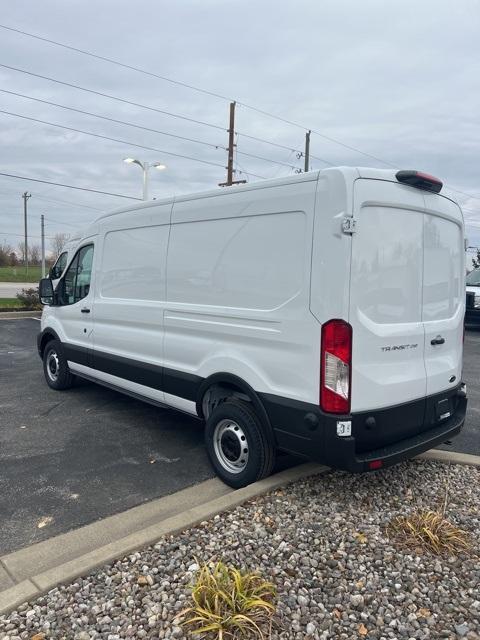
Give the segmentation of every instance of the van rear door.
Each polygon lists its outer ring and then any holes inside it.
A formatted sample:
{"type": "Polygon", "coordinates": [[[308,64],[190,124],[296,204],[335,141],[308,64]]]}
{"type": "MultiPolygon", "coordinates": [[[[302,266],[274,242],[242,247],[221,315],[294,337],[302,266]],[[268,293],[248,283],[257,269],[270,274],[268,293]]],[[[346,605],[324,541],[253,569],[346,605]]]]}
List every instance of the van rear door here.
{"type": "MultiPolygon", "coordinates": [[[[423,192],[409,186],[383,180],[357,179],[354,184],[354,216],[356,220],[356,230],[352,237],[352,249],[349,321],[353,329],[352,354],[352,385],[351,412],[357,412],[395,406],[413,400],[425,397],[427,390],[425,362],[425,332],[422,318],[424,205],[423,192]]],[[[423,421],[423,410],[419,420],[423,421]]]]}
{"type": "Polygon", "coordinates": [[[352,387],[352,412],[395,406],[446,391],[458,385],[461,380],[464,301],[463,286],[464,261],[462,216],[459,207],[447,198],[392,181],[361,178],[354,182],[354,213],[357,223],[352,239],[352,261],[350,303],[350,322],[353,328],[352,387]]]}
{"type": "Polygon", "coordinates": [[[424,239],[423,308],[423,318],[425,330],[425,363],[427,380],[426,391],[428,397],[460,384],[462,371],[463,333],[465,288],[464,239],[462,214],[458,206],[446,198],[425,192],[424,239]]]}

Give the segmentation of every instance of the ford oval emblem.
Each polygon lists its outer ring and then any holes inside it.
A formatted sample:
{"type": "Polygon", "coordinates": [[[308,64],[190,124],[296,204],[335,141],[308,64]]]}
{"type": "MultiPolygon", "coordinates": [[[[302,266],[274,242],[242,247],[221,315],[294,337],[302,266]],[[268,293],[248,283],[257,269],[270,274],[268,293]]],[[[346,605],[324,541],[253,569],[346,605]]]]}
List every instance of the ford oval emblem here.
{"type": "Polygon", "coordinates": [[[456,378],[456,376],[454,375],[450,377],[449,382],[451,383],[455,382],[456,378]]]}

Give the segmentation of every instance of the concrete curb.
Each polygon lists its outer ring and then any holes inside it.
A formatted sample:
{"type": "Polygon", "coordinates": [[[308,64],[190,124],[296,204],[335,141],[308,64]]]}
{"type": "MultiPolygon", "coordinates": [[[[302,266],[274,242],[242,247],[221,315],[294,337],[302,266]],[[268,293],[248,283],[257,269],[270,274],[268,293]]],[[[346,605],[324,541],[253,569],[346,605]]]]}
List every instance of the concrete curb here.
{"type": "Polygon", "coordinates": [[[0,616],[8,613],[24,602],[34,599],[58,585],[72,580],[137,549],[156,543],[161,537],[187,529],[222,512],[233,508],[250,499],[297,480],[313,475],[327,472],[329,467],[308,463],[284,471],[238,490],[230,490],[217,479],[203,483],[153,502],[159,505],[162,501],[171,502],[182,494],[182,504],[189,503],[196,505],[164,519],[159,508],[159,520],[145,527],[144,514],[150,503],[114,516],[117,532],[123,518],[132,534],[115,539],[101,521],[7,555],[0,558],[0,567],[5,570],[14,586],[9,586],[0,592],[0,616]],[[98,536],[92,536],[91,549],[81,552],[75,543],[59,563],[38,572],[39,567],[45,566],[45,548],[60,550],[68,546],[69,539],[76,537],[77,541],[85,538],[86,530],[103,526],[101,540],[102,544],[98,544],[98,536]],[[217,490],[224,494],[199,504],[199,496],[204,495],[201,488],[207,485],[214,494],[217,490]]]}
{"type": "Polygon", "coordinates": [[[449,462],[453,464],[467,465],[480,467],[480,456],[455,452],[446,450],[433,449],[417,456],[417,459],[432,460],[442,462],[449,462]]]}
{"type": "Polygon", "coordinates": [[[28,318],[40,318],[42,314],[42,311],[2,311],[0,314],[0,319],[7,319],[28,318]]]}

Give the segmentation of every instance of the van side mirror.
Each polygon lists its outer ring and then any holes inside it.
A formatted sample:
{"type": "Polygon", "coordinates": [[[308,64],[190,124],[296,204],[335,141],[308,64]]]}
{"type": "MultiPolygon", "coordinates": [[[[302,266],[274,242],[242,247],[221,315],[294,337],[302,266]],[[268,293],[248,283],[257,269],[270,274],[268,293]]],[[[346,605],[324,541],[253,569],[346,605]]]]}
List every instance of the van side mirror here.
{"type": "Polygon", "coordinates": [[[53,284],[50,278],[42,278],[39,283],[39,294],[40,302],[44,305],[52,305],[54,300],[53,284]]]}

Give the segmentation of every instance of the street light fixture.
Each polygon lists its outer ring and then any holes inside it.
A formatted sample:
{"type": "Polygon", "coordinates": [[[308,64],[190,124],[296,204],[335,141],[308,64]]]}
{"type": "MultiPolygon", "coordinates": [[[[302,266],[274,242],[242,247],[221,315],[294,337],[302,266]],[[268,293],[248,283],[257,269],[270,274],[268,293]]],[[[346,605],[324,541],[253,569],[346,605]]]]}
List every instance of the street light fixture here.
{"type": "Polygon", "coordinates": [[[162,170],[166,168],[165,164],[158,162],[150,163],[146,161],[140,161],[140,160],[128,157],[129,158],[124,158],[124,162],[130,164],[135,164],[139,165],[142,169],[143,173],[143,200],[148,200],[148,186],[149,168],[155,168],[159,170],[162,170]]]}

